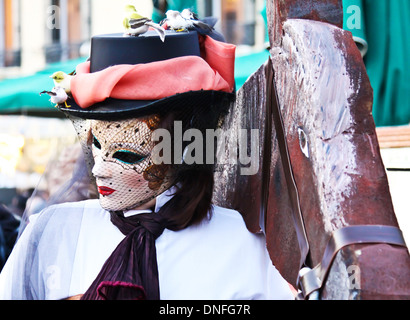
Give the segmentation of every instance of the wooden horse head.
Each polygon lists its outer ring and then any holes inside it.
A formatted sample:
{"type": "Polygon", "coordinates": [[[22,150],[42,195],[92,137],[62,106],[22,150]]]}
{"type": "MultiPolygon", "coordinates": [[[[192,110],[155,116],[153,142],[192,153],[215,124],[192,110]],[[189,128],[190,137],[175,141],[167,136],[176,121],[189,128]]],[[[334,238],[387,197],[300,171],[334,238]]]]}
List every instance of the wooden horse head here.
{"type": "MultiPolygon", "coordinates": [[[[234,208],[242,214],[249,230],[255,233],[262,232],[266,235],[268,251],[274,264],[288,282],[297,287],[299,269],[302,260],[312,268],[321,262],[330,239],[335,232],[349,226],[364,225],[377,225],[398,227],[392,204],[387,178],[380,154],[372,113],[372,90],[363,61],[350,33],[341,29],[342,17],[341,1],[271,0],[267,4],[271,49],[271,58],[253,74],[238,92],[236,104],[226,118],[222,129],[231,132],[231,137],[240,137],[239,132],[249,132],[253,129],[259,133],[257,140],[248,138],[246,151],[251,151],[257,141],[258,152],[255,157],[257,171],[250,175],[243,174],[243,164],[226,165],[214,175],[216,180],[214,199],[216,204],[234,208]],[[271,111],[278,105],[287,153],[281,151],[278,123],[271,111]],[[301,213],[303,232],[310,248],[302,248],[295,210],[301,213]]],[[[407,248],[401,245],[381,243],[355,243],[344,247],[337,251],[320,290],[322,299],[379,299],[410,298],[410,260],[407,248]]]]}

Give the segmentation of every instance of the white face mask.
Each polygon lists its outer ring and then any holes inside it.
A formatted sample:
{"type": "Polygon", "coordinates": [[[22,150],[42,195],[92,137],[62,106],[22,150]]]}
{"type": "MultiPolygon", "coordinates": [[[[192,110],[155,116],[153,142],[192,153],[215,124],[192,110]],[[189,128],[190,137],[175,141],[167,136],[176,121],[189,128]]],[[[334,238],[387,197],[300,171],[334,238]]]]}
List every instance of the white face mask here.
{"type": "Polygon", "coordinates": [[[153,117],[118,121],[103,121],[95,120],[91,121],[92,144],[92,150],[95,164],[92,171],[95,178],[100,196],[100,203],[103,208],[110,211],[119,211],[137,208],[155,198],[171,186],[169,165],[155,165],[152,161],[151,152],[154,146],[151,135],[158,125],[159,121],[158,117],[153,117]]]}

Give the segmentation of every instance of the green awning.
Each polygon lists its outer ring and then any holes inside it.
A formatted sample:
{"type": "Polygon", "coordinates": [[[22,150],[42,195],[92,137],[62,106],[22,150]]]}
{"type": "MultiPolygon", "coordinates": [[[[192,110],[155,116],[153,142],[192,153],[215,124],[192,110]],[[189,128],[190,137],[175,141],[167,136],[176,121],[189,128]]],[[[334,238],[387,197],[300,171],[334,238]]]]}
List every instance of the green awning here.
{"type": "Polygon", "coordinates": [[[25,113],[26,111],[49,112],[53,112],[53,106],[49,99],[49,95],[44,95],[40,96],[39,93],[45,90],[50,90],[53,86],[53,81],[48,77],[53,73],[60,70],[69,73],[73,71],[78,64],[85,61],[85,58],[82,58],[63,62],[51,64],[41,71],[33,75],[17,78],[7,79],[0,81],[0,113],[6,114],[9,113],[25,113]]]}
{"type": "Polygon", "coordinates": [[[410,123],[410,7],[410,0],[363,0],[363,12],[368,50],[364,60],[373,90],[374,94],[373,115],[377,126],[384,126],[405,125],[410,123]]]}

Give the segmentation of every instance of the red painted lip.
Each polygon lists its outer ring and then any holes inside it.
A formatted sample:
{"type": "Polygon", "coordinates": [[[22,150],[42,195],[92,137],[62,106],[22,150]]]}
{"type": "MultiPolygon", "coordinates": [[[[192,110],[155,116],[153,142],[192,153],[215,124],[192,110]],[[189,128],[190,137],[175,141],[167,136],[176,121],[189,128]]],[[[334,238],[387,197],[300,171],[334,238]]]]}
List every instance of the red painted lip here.
{"type": "Polygon", "coordinates": [[[103,186],[99,186],[98,188],[98,192],[102,195],[106,196],[111,194],[117,190],[114,190],[108,187],[103,186]]]}

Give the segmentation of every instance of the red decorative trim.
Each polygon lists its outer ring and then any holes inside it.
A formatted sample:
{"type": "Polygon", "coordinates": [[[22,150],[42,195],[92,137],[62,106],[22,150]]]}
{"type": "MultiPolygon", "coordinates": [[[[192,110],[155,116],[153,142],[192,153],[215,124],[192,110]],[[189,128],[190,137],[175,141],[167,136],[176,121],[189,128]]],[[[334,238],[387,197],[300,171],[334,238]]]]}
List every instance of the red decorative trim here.
{"type": "Polygon", "coordinates": [[[142,286],[126,282],[118,281],[104,281],[99,284],[97,291],[98,296],[105,300],[108,300],[107,296],[102,292],[103,289],[108,287],[113,288],[121,287],[123,288],[132,289],[136,289],[135,292],[139,292],[139,295],[132,299],[135,300],[145,300],[146,298],[145,290],[142,286]]]}

